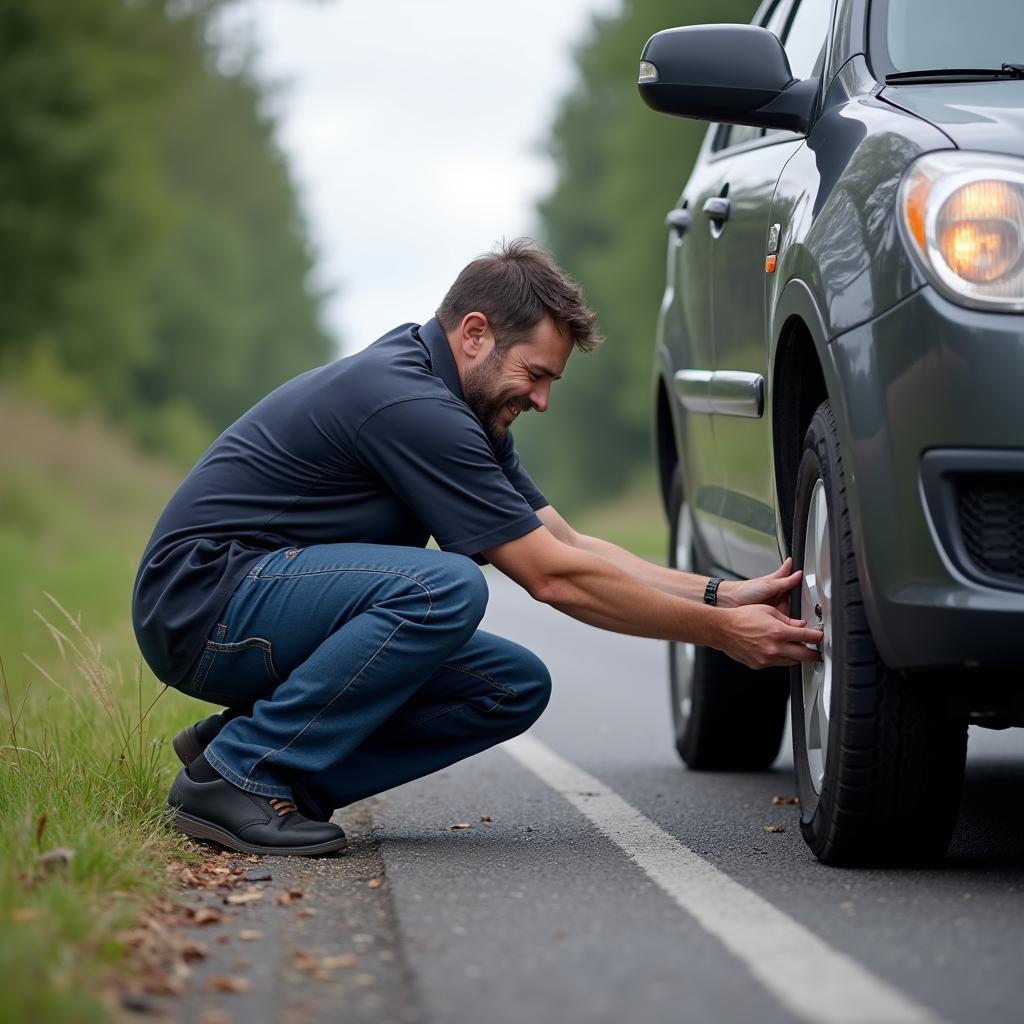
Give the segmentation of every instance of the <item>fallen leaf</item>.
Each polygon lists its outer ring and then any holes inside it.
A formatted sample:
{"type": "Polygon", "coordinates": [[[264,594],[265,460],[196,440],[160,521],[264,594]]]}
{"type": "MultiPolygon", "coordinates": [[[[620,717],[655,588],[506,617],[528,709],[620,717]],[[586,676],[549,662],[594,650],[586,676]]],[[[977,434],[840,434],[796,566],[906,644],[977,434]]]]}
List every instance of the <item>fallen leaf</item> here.
{"type": "Polygon", "coordinates": [[[238,938],[243,941],[255,941],[263,938],[264,933],[260,930],[248,929],[244,929],[238,933],[238,938]]]}
{"type": "Polygon", "coordinates": [[[252,962],[250,958],[244,956],[236,958],[234,965],[237,969],[246,969],[251,967],[252,962]]]}
{"type": "Polygon", "coordinates": [[[37,865],[48,871],[52,871],[61,868],[65,867],[70,863],[74,856],[74,850],[69,847],[55,847],[39,855],[36,860],[37,865]]]}
{"type": "Polygon", "coordinates": [[[772,803],[774,806],[797,805],[799,801],[797,797],[788,797],[777,795],[772,798],[772,803]]]}
{"type": "Polygon", "coordinates": [[[331,956],[325,956],[320,961],[320,966],[326,969],[345,968],[354,966],[358,961],[357,955],[353,953],[344,953],[331,956]]]}
{"type": "Polygon", "coordinates": [[[209,987],[215,991],[229,993],[242,993],[251,990],[251,983],[249,979],[234,975],[218,975],[209,979],[209,987]]]}
{"type": "Polygon", "coordinates": [[[283,891],[279,891],[274,894],[274,901],[277,906],[288,906],[293,900],[293,899],[289,892],[283,891]]]}
{"type": "Polygon", "coordinates": [[[230,941],[230,935],[226,932],[221,932],[216,936],[216,940],[218,943],[225,944],[230,941]]]}
{"type": "Polygon", "coordinates": [[[143,979],[142,984],[145,992],[151,995],[179,996],[183,993],[185,986],[183,978],[155,970],[148,973],[143,979]]]}
{"type": "Polygon", "coordinates": [[[491,823],[493,818],[489,815],[482,815],[479,819],[481,823],[491,823]]]}
{"type": "Polygon", "coordinates": [[[298,899],[302,898],[304,894],[302,890],[297,888],[292,888],[288,890],[289,896],[293,899],[298,899]]]}
{"type": "Polygon", "coordinates": [[[224,918],[223,914],[220,910],[213,907],[200,907],[192,910],[191,913],[193,922],[198,925],[202,925],[222,922],[224,918]]]}
{"type": "Polygon", "coordinates": [[[367,886],[371,889],[377,889],[381,887],[384,881],[380,878],[373,878],[368,881],[367,886]]]}
{"type": "Polygon", "coordinates": [[[457,823],[449,826],[449,830],[461,830],[473,828],[471,823],[457,823]]]}
{"type": "Polygon", "coordinates": [[[184,940],[179,947],[179,952],[182,958],[186,961],[205,959],[207,955],[207,948],[203,943],[192,940],[184,940]]]}
{"type": "Polygon", "coordinates": [[[263,890],[251,890],[241,893],[233,893],[225,896],[223,901],[225,904],[238,905],[246,904],[261,900],[263,897],[263,890]]]}
{"type": "Polygon", "coordinates": [[[785,833],[785,828],[781,826],[775,825],[768,825],[763,827],[763,831],[767,833],[785,833]]]}
{"type": "Polygon", "coordinates": [[[320,968],[320,962],[319,958],[309,953],[300,950],[293,955],[292,964],[297,970],[312,974],[316,973],[320,968]]]}

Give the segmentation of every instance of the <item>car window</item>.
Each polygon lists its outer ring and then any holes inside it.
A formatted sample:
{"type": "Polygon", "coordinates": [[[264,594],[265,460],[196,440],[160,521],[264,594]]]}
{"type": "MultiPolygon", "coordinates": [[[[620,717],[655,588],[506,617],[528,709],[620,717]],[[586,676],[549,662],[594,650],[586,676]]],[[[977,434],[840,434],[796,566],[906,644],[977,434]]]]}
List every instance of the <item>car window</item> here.
{"type": "Polygon", "coordinates": [[[800,0],[790,15],[783,41],[793,75],[798,79],[805,79],[811,76],[819,57],[823,53],[828,32],[831,0],[800,0]]]}
{"type": "MultiPolygon", "coordinates": [[[[720,125],[716,133],[712,148],[716,152],[731,146],[736,146],[764,136],[764,130],[756,127],[737,125],[720,125]]],[[[777,36],[781,36],[791,5],[790,0],[776,0],[766,6],[755,23],[774,32],[777,36]]]]}
{"type": "Polygon", "coordinates": [[[1024,57],[1024,7],[1019,0],[977,0],[971,6],[971,16],[964,15],[963,0],[888,0],[886,39],[893,71],[950,68],[999,68],[1003,62],[1021,62],[1024,57]]]}

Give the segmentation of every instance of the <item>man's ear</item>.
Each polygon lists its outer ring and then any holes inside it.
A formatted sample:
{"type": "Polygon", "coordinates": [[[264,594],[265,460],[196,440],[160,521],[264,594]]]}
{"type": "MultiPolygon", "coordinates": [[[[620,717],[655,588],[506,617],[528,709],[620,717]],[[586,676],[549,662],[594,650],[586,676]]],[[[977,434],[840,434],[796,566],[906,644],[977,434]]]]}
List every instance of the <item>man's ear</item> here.
{"type": "Polygon", "coordinates": [[[493,346],[494,340],[487,317],[482,313],[475,311],[467,314],[463,317],[460,327],[459,344],[462,352],[469,360],[474,361],[487,354],[489,343],[493,346]]]}

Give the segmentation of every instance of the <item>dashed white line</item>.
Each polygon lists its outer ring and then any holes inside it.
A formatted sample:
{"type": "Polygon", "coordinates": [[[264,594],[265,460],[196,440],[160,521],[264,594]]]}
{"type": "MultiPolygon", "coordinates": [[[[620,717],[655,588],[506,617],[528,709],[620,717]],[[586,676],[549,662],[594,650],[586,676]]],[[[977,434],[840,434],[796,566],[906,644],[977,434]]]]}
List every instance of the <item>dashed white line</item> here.
{"type": "Polygon", "coordinates": [[[812,1024],[941,1024],[941,1019],[827,943],[755,893],[737,883],[658,826],[603,783],[560,756],[537,739],[523,735],[505,743],[503,749],[573,805],[707,931],[731,951],[774,996],[797,1017],[812,1024]]]}

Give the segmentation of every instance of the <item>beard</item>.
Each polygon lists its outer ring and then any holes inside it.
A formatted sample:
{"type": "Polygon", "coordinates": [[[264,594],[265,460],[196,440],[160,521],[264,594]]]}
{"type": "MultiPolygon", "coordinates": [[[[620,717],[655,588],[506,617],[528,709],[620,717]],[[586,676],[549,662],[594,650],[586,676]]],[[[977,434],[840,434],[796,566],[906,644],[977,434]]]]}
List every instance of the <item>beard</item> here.
{"type": "Polygon", "coordinates": [[[467,404],[479,420],[492,445],[496,446],[504,441],[509,432],[509,426],[502,421],[502,415],[508,406],[522,414],[533,406],[528,397],[514,398],[511,389],[501,389],[499,382],[505,358],[495,348],[480,365],[468,371],[462,383],[464,398],[467,404]]]}

